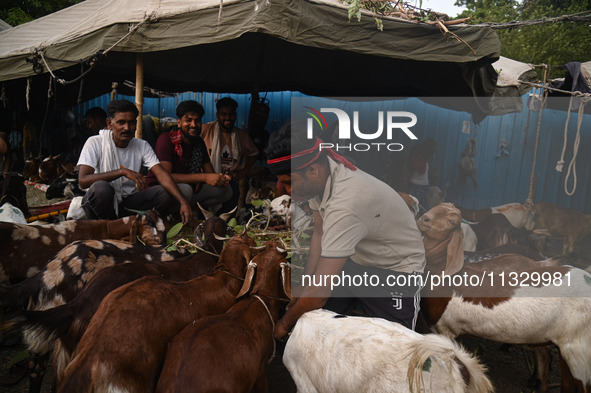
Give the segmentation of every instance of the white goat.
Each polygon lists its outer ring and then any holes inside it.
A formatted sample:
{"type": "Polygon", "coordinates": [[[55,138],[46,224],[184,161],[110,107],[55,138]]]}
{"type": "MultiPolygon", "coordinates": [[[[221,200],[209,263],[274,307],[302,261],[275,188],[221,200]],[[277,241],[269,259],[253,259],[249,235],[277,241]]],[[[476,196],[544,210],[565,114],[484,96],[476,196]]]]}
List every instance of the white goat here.
{"type": "Polygon", "coordinates": [[[286,345],[283,360],[295,382],[299,393],[330,392],[389,392],[457,393],[462,392],[479,393],[492,392],[492,386],[484,373],[484,369],[475,358],[450,339],[437,335],[423,336],[396,323],[377,318],[347,317],[325,310],[314,310],[300,317],[286,345]]]}

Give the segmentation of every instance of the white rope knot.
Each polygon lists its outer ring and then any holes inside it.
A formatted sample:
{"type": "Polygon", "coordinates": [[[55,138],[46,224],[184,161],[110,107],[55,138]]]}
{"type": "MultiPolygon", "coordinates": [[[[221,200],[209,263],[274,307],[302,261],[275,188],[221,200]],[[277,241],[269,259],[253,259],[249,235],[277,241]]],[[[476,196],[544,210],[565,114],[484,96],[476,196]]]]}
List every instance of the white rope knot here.
{"type": "Polygon", "coordinates": [[[565,164],[565,161],[563,160],[561,160],[557,162],[556,167],[555,166],[556,171],[561,172],[562,172],[564,164],[565,164]]]}

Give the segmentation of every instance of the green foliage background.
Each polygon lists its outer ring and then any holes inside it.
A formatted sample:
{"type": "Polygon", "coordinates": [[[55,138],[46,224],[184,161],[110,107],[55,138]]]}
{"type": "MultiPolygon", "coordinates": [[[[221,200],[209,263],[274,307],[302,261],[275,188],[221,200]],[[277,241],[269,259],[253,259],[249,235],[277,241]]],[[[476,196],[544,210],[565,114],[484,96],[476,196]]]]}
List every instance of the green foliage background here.
{"type": "MultiPolygon", "coordinates": [[[[591,23],[558,22],[532,26],[524,26],[519,28],[496,30],[502,44],[501,49],[501,55],[520,61],[536,64],[547,64],[553,66],[554,72],[550,74],[564,74],[564,68],[560,73],[560,67],[555,67],[570,62],[585,62],[591,60],[591,23]]],[[[591,0],[526,0],[521,3],[513,0],[457,0],[455,5],[464,6],[469,10],[463,12],[459,17],[472,16],[471,23],[523,21],[578,13],[591,10],[591,0]]]]}
{"type": "Polygon", "coordinates": [[[0,18],[12,26],[16,26],[30,21],[83,1],[81,0],[20,0],[2,0],[0,7],[0,18]]]}

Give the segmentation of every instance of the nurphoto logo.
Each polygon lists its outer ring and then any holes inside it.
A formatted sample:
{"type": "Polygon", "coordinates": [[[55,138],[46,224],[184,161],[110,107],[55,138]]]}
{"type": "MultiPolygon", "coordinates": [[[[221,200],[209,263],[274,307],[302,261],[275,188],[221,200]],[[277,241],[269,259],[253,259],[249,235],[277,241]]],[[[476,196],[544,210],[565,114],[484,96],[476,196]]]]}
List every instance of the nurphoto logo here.
{"type": "Polygon", "coordinates": [[[402,143],[391,142],[394,137],[400,134],[397,130],[401,130],[409,139],[414,140],[418,139],[410,129],[417,123],[417,118],[415,114],[405,111],[377,111],[377,130],[362,129],[360,125],[360,118],[359,111],[353,111],[353,121],[345,110],[333,107],[316,109],[305,105],[306,110],[306,114],[311,116],[307,118],[307,139],[314,139],[314,127],[319,127],[321,132],[328,132],[328,123],[324,114],[329,114],[330,117],[336,116],[338,127],[338,143],[324,142],[319,145],[319,150],[328,149],[355,151],[364,151],[386,149],[389,151],[400,151],[404,149],[402,143]],[[388,143],[384,142],[358,143],[339,143],[342,142],[350,142],[352,138],[356,138],[360,140],[369,141],[383,138],[384,131],[388,143]]]}

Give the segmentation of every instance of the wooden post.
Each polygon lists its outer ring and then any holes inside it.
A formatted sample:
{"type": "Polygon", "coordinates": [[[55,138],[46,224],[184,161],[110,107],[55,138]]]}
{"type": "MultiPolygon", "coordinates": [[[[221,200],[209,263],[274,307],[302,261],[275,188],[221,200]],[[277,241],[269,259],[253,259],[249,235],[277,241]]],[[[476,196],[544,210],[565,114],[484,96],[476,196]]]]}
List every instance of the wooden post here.
{"type": "Polygon", "coordinates": [[[144,72],[143,53],[136,53],[136,72],[135,95],[135,105],[137,106],[139,113],[137,121],[137,126],[135,136],[137,138],[142,139],[143,137],[142,117],[143,113],[143,98],[144,76],[144,72]]]}

